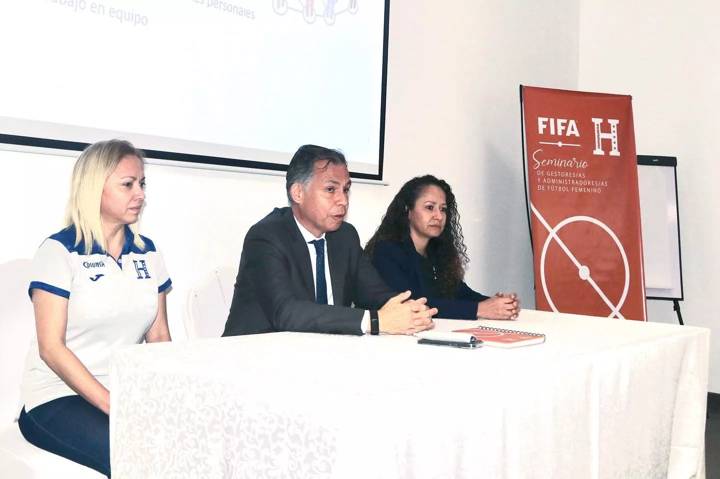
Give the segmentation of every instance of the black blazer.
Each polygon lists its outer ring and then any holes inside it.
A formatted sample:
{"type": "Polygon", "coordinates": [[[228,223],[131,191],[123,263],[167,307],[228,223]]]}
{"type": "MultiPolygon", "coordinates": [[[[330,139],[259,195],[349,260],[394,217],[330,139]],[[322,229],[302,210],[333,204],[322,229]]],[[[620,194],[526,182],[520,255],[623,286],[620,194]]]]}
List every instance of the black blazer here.
{"type": "Polygon", "coordinates": [[[291,331],[354,334],[361,334],[361,322],[365,309],[379,309],[393,294],[362,252],[357,232],[351,224],[343,223],[337,231],[325,233],[334,302],[333,306],[317,304],[310,257],[307,246],[297,226],[290,207],[276,209],[249,229],[245,238],[230,311],[223,335],[228,336],[278,331],[291,331]]]}
{"type": "Polygon", "coordinates": [[[372,262],[382,277],[390,287],[398,291],[412,290],[412,299],[427,297],[429,306],[438,308],[437,318],[458,319],[476,319],[478,301],[479,302],[489,298],[469,288],[466,283],[461,282],[453,298],[449,299],[428,297],[429,291],[423,280],[421,265],[421,257],[415,249],[411,241],[402,242],[386,241],[377,241],[373,251],[372,262]]]}

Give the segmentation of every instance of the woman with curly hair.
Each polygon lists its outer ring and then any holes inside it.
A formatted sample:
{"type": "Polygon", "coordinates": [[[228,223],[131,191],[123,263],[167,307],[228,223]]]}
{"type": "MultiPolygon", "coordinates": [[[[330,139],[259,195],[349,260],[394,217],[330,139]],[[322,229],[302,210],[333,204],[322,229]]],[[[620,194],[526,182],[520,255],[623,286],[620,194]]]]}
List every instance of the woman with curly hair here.
{"type": "Polygon", "coordinates": [[[387,284],[396,291],[412,290],[412,298],[427,297],[429,306],[438,308],[438,317],[456,319],[516,319],[519,312],[519,302],[515,293],[498,293],[492,297],[485,296],[471,289],[463,280],[466,265],[468,260],[455,197],[448,183],[431,175],[426,175],[412,179],[403,185],[390,204],[380,226],[365,247],[365,251],[387,284]]]}

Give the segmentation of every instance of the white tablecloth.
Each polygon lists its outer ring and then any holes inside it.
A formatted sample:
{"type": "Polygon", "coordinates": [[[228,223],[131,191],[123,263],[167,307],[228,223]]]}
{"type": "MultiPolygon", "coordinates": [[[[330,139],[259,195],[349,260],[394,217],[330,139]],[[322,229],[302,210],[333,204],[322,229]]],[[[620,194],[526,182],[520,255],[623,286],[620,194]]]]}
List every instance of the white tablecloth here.
{"type": "MultiPolygon", "coordinates": [[[[687,478],[704,476],[704,434],[708,368],[709,330],[700,328],[553,314],[526,310],[516,322],[482,321],[478,323],[546,333],[547,343],[523,348],[465,350],[416,344],[415,338],[398,336],[362,337],[292,333],[281,333],[129,347],[115,355],[111,366],[111,450],[113,478],[466,478],[687,478]]],[[[478,322],[439,320],[438,329],[464,328],[478,322]]]]}

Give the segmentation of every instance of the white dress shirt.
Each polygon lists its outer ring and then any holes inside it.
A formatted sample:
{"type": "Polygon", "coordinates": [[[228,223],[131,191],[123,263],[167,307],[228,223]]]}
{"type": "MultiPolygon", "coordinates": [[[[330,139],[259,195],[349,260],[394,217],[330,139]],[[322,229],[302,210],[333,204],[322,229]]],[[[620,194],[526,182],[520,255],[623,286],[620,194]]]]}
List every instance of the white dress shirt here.
{"type": "MultiPolygon", "coordinates": [[[[317,257],[315,246],[309,242],[326,238],[324,232],[320,237],[316,237],[311,233],[294,217],[296,223],[306,244],[306,246],[310,255],[313,278],[313,284],[315,289],[317,285],[316,259],[317,257]]],[[[328,305],[334,305],[331,276],[330,274],[327,247],[327,240],[324,243],[324,255],[325,259],[324,264],[327,292],[328,305]]],[[[315,291],[316,295],[317,297],[317,291],[315,291]]]]}
{"type": "MultiPolygon", "coordinates": [[[[320,237],[316,237],[305,228],[294,215],[293,217],[307,246],[310,257],[313,276],[313,285],[315,289],[317,284],[316,261],[317,256],[315,246],[309,242],[325,238],[324,232],[320,237]]],[[[325,260],[324,264],[327,292],[328,305],[334,305],[331,276],[330,273],[327,246],[327,241],[324,242],[325,260]]],[[[365,310],[360,327],[362,334],[369,332],[369,319],[370,321],[369,311],[365,310]]]]}

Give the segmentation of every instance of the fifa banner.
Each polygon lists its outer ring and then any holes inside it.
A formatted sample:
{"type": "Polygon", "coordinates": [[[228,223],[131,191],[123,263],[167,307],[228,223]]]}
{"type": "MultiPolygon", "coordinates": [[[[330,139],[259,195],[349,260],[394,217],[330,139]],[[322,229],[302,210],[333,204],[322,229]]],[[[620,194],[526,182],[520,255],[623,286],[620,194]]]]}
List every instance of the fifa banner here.
{"type": "Polygon", "coordinates": [[[530,222],[534,259],[536,307],[541,310],[645,321],[646,315],[637,166],[631,100],[630,96],[558,90],[522,86],[521,91],[530,222]]]}

